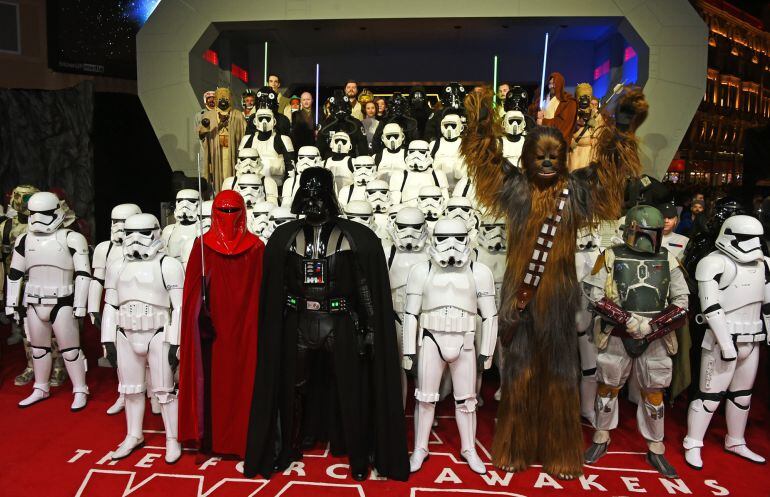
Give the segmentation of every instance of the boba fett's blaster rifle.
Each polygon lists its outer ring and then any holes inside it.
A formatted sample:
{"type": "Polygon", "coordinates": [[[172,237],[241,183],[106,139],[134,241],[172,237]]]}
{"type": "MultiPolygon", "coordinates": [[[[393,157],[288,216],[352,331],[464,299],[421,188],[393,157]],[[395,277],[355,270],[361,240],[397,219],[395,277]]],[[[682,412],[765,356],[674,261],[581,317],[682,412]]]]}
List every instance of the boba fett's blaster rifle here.
{"type": "Polygon", "coordinates": [[[631,338],[642,341],[648,344],[667,335],[686,324],[687,318],[687,310],[671,304],[649,321],[651,332],[640,339],[631,336],[627,329],[627,325],[632,318],[632,313],[623,309],[610,299],[605,297],[600,300],[592,303],[593,310],[604,318],[615,325],[610,332],[613,335],[623,338],[631,338]]]}

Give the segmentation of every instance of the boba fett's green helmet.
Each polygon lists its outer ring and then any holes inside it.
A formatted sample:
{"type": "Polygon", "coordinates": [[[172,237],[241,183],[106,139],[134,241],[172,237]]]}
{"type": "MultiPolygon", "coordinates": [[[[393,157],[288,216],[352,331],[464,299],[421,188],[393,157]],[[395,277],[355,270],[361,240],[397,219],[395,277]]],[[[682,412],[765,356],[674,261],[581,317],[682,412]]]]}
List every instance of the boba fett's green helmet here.
{"type": "Polygon", "coordinates": [[[664,218],[660,211],[654,207],[647,205],[638,205],[628,210],[626,214],[623,237],[625,244],[632,250],[642,253],[646,253],[657,254],[660,250],[662,239],[662,232],[664,224],[664,218]]]}

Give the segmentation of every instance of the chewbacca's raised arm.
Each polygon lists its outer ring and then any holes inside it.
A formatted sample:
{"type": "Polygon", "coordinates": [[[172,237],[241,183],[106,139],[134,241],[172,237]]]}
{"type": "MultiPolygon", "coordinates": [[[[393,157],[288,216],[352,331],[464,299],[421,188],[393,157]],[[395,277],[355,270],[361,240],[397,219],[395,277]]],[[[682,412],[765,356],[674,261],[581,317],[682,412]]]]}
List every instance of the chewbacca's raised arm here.
{"type": "Polygon", "coordinates": [[[504,180],[503,161],[500,139],[502,135],[502,127],[495,117],[495,113],[492,107],[492,92],[487,90],[482,94],[473,92],[466,96],[464,104],[466,111],[466,129],[461,144],[461,153],[467,166],[469,177],[475,186],[476,196],[479,203],[488,210],[495,212],[499,207],[498,197],[504,180]]]}
{"type": "Polygon", "coordinates": [[[594,220],[615,220],[621,216],[621,206],[627,179],[639,176],[642,168],[638,154],[638,140],[635,134],[636,129],[643,123],[647,116],[648,104],[641,89],[637,87],[628,87],[623,92],[612,119],[606,118],[607,124],[598,135],[593,163],[591,168],[596,174],[596,183],[591,192],[594,220]]]}

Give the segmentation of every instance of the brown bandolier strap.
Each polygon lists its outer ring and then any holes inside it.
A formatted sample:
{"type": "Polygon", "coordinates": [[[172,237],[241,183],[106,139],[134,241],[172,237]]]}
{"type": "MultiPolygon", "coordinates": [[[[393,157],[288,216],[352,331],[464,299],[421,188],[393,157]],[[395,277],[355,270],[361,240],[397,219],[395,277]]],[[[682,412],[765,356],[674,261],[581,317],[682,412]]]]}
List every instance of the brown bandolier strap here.
{"type": "Polygon", "coordinates": [[[557,204],[555,212],[546,219],[541,228],[535,244],[531,258],[524,276],[523,282],[520,283],[516,293],[516,305],[519,311],[523,311],[535,295],[547,262],[548,255],[553,246],[553,241],[556,235],[558,226],[562,219],[562,212],[566,205],[570,193],[568,188],[564,188],[557,199],[557,204]]]}

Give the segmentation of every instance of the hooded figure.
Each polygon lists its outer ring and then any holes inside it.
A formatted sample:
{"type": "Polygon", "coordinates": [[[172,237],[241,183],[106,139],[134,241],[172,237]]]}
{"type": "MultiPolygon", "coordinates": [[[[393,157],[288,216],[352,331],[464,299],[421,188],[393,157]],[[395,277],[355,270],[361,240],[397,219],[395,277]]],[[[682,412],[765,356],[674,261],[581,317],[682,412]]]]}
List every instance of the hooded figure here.
{"type": "Polygon", "coordinates": [[[198,127],[198,135],[202,143],[203,174],[215,186],[221,185],[224,179],[233,175],[233,169],[237,161],[237,151],[239,143],[245,132],[246,122],[241,112],[236,110],[232,105],[231,94],[229,88],[217,88],[215,95],[216,110],[203,114],[198,127]]]}
{"type": "Polygon", "coordinates": [[[549,77],[549,89],[550,97],[543,112],[542,122],[537,123],[546,126],[558,128],[564,138],[565,142],[570,144],[576,120],[577,110],[577,103],[574,97],[569,93],[564,90],[565,82],[564,78],[559,72],[553,72],[549,77]]]}
{"type": "Polygon", "coordinates": [[[367,478],[371,463],[380,476],[406,481],[409,471],[400,377],[400,368],[387,266],[380,241],[368,227],[340,218],[340,210],[334,195],[332,172],[321,168],[308,168],[301,174],[299,187],[292,204],[292,212],[306,217],[278,226],[272,235],[266,251],[260,308],[258,367],[254,387],[244,475],[269,477],[275,471],[281,471],[302,457],[302,450],[329,439],[331,454],[347,454],[353,478],[360,481],[367,478]]]}
{"type": "Polygon", "coordinates": [[[256,368],[258,307],[264,245],[260,239],[246,230],[247,213],[242,196],[230,189],[216,195],[212,208],[210,229],[194,243],[188,262],[182,311],[179,382],[179,441],[193,442],[200,452],[244,456],[248,429],[249,409],[248,399],[253,389],[253,376],[256,368]],[[205,272],[201,262],[201,249],[205,263],[205,272]],[[205,291],[200,285],[205,274],[205,291]]]}

